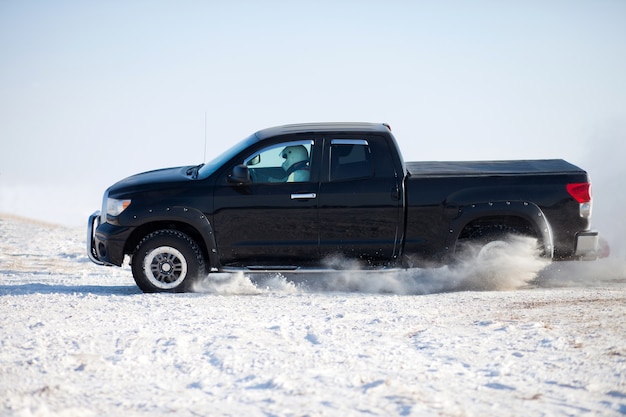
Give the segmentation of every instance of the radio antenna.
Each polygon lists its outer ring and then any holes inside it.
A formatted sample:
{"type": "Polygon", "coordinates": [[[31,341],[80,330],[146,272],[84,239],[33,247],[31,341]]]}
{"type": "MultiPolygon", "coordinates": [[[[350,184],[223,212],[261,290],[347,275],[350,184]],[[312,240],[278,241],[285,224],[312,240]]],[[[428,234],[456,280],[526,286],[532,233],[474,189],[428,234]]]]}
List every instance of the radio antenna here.
{"type": "Polygon", "coordinates": [[[206,163],[206,158],[207,138],[207,113],[205,110],[204,117],[204,150],[203,163],[206,163]]]}

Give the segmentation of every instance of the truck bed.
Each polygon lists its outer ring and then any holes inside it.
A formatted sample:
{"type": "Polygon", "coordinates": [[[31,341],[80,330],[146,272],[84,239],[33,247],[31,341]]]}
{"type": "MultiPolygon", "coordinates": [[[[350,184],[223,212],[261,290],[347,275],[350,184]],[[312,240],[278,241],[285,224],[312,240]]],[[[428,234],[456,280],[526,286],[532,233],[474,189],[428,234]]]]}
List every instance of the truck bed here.
{"type": "Polygon", "coordinates": [[[434,177],[461,176],[507,176],[511,175],[520,176],[542,174],[585,173],[582,169],[562,159],[548,159],[544,160],[512,160],[490,161],[436,161],[414,162],[406,162],[406,166],[409,174],[413,176],[434,177]]]}

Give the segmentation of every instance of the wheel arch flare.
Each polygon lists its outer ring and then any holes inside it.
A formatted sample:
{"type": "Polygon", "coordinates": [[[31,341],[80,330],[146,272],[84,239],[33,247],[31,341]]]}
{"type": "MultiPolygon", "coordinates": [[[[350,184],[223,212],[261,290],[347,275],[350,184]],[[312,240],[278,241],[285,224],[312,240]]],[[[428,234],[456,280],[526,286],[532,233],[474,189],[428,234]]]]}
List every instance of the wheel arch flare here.
{"type": "Polygon", "coordinates": [[[461,239],[470,238],[473,229],[483,227],[502,226],[516,231],[521,234],[537,238],[541,254],[545,258],[552,259],[554,254],[552,231],[548,220],[542,210],[534,203],[526,201],[505,200],[507,201],[494,201],[478,203],[474,203],[458,208],[458,214],[450,223],[448,242],[446,246],[451,254],[455,252],[457,244],[461,239]]]}

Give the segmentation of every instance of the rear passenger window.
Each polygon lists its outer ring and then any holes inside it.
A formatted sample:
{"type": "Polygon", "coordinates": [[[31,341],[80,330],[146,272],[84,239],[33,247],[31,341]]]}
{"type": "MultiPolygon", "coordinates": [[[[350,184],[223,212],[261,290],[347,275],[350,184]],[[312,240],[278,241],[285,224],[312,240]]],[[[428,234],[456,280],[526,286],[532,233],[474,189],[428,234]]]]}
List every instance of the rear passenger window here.
{"type": "Polygon", "coordinates": [[[368,178],[373,175],[373,170],[370,149],[367,140],[340,139],[336,139],[331,141],[330,160],[330,181],[342,181],[355,179],[368,178]]]}

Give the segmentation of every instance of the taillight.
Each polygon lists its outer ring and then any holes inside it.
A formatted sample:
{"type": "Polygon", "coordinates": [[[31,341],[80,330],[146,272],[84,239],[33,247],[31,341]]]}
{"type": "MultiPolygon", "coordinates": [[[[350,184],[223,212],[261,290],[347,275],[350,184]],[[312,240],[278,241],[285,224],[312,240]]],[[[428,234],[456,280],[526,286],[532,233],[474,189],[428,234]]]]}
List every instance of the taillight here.
{"type": "Polygon", "coordinates": [[[579,203],[579,213],[582,218],[590,218],[592,213],[591,183],[588,182],[584,183],[571,183],[566,185],[567,192],[579,203]]]}
{"type": "Polygon", "coordinates": [[[585,183],[572,183],[565,185],[568,192],[577,202],[582,203],[587,203],[591,201],[591,184],[587,182],[585,183]]]}

